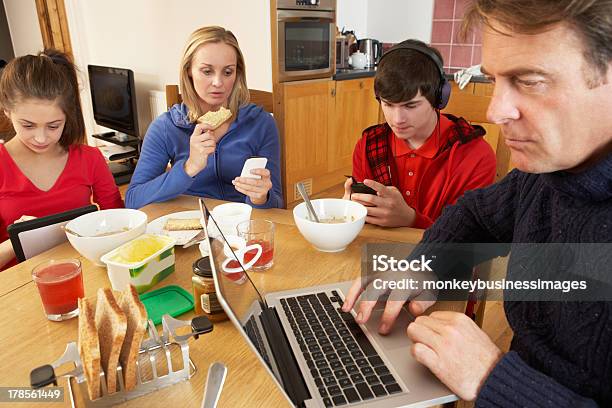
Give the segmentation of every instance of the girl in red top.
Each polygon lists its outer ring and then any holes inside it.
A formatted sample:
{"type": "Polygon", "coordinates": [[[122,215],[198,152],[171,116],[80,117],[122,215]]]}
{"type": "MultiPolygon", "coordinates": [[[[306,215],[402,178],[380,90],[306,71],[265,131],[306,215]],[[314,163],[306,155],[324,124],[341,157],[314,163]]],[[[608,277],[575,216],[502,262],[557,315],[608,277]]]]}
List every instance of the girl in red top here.
{"type": "Polygon", "coordinates": [[[446,205],[452,204],[468,190],[487,186],[495,180],[496,164],[494,152],[482,136],[486,133],[482,127],[470,125],[466,120],[449,115],[441,115],[440,110],[444,108],[450,96],[450,86],[444,78],[442,57],[437,50],[417,40],[406,40],[385,53],[379,63],[375,78],[375,94],[381,105],[386,122],[366,129],[355,147],[353,155],[353,179],[364,183],[376,191],[376,195],[351,193],[351,178],[345,184],[345,199],[350,199],[364,204],[368,210],[366,222],[387,227],[408,226],[418,228],[428,228],[441,213],[446,205]]]}
{"type": "Polygon", "coordinates": [[[45,216],[88,205],[93,201],[102,209],[123,207],[124,205],[117,187],[102,155],[97,148],[85,145],[85,130],[79,97],[77,77],[75,68],[66,55],[54,50],[46,50],[37,56],[29,55],[14,59],[2,70],[0,78],[0,106],[11,122],[17,134],[5,144],[0,144],[0,271],[16,264],[15,255],[7,234],[8,225],[31,218],[45,216]]]}

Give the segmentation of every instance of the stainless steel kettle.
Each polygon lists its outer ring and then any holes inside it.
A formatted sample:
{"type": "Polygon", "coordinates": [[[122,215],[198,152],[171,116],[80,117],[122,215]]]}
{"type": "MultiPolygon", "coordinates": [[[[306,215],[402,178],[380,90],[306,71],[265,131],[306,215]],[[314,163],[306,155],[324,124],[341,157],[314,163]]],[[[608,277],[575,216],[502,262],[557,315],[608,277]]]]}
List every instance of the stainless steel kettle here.
{"type": "Polygon", "coordinates": [[[366,55],[366,59],[367,63],[366,67],[370,68],[375,66],[380,58],[382,54],[382,43],[376,39],[362,39],[358,41],[359,46],[359,50],[366,55]]]}

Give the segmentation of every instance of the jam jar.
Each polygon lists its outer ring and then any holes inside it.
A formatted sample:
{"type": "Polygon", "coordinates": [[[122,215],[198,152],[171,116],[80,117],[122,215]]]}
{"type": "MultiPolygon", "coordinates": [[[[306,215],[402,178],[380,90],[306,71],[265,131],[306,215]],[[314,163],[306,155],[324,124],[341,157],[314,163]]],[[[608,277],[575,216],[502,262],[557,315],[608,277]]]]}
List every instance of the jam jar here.
{"type": "Polygon", "coordinates": [[[194,310],[197,315],[206,315],[210,321],[215,322],[226,320],[227,316],[221,306],[217,298],[213,276],[209,257],[205,256],[195,261],[193,265],[192,285],[195,305],[194,310]]]}

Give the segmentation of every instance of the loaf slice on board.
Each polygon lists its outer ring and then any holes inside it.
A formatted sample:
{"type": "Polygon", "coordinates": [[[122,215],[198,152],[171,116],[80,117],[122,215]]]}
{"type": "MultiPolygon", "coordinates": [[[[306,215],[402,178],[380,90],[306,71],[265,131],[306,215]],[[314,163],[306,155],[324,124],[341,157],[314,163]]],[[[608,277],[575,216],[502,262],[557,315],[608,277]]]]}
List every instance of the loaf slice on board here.
{"type": "Polygon", "coordinates": [[[128,285],[127,290],[121,293],[119,297],[119,305],[127,318],[127,330],[120,354],[120,360],[123,370],[125,390],[129,391],[135,388],[137,380],[137,368],[136,363],[141,343],[145,335],[147,326],[147,315],[146,310],[143,304],[140,300],[136,288],[132,285],[128,285]]]}
{"type": "Polygon", "coordinates": [[[127,320],[125,315],[116,301],[111,289],[107,288],[99,288],[97,295],[97,304],[95,316],[95,322],[98,333],[100,347],[101,363],[103,369],[106,376],[108,394],[114,394],[117,390],[117,378],[116,371],[121,350],[127,327],[127,320]]]}
{"type": "Polygon", "coordinates": [[[100,387],[100,380],[101,360],[98,333],[95,323],[95,314],[93,306],[86,298],[78,298],[79,311],[78,326],[78,349],[86,380],[89,396],[91,400],[95,400],[101,396],[100,387]]]}

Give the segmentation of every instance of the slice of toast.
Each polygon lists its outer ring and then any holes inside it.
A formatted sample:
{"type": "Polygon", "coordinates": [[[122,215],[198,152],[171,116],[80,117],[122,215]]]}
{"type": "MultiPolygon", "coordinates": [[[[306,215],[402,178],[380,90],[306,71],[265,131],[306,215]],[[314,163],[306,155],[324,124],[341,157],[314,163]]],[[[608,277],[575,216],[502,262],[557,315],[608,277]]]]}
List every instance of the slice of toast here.
{"type": "Polygon", "coordinates": [[[78,337],[78,349],[84,372],[88,391],[90,399],[95,400],[101,396],[100,387],[100,380],[101,360],[98,333],[95,323],[95,314],[93,306],[86,298],[79,298],[78,301],[79,310],[78,327],[79,332],[78,337]]]}
{"type": "Polygon", "coordinates": [[[136,289],[133,285],[129,284],[126,291],[122,292],[119,298],[119,305],[123,311],[127,318],[127,330],[119,358],[123,369],[124,382],[126,391],[134,389],[137,381],[136,363],[141,343],[145,335],[147,326],[147,315],[146,310],[143,304],[140,300],[136,289]]]}
{"type": "Polygon", "coordinates": [[[229,119],[231,118],[232,112],[228,109],[222,107],[217,111],[209,111],[205,114],[201,116],[197,121],[198,123],[207,124],[211,126],[213,130],[216,129],[229,119]]]}
{"type": "Polygon", "coordinates": [[[168,218],[163,228],[164,230],[169,231],[174,231],[195,230],[199,230],[203,228],[201,224],[199,219],[195,218],[191,219],[184,219],[168,218]]]}
{"type": "Polygon", "coordinates": [[[125,337],[127,326],[127,320],[125,315],[117,303],[111,289],[107,288],[99,288],[97,295],[97,305],[95,315],[95,322],[98,333],[100,348],[101,364],[106,376],[108,394],[114,394],[117,390],[117,378],[116,371],[123,341],[125,337]]]}

